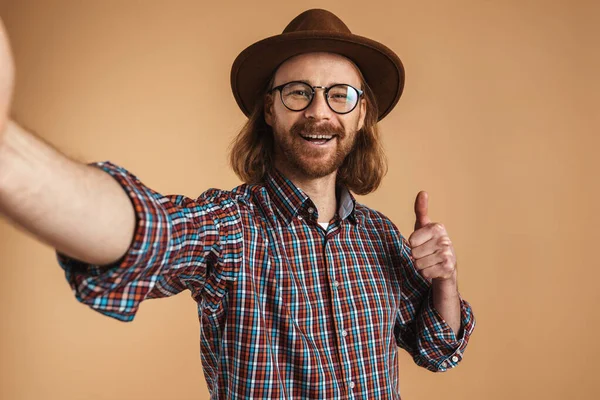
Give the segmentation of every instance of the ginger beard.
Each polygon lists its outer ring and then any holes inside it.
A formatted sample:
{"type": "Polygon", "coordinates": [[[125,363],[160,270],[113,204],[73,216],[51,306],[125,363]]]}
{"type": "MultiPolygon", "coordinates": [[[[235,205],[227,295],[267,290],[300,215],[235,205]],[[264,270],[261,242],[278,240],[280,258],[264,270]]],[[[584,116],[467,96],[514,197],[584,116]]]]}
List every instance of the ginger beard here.
{"type": "Polygon", "coordinates": [[[299,121],[292,125],[289,132],[285,132],[276,121],[273,127],[276,164],[293,170],[309,178],[321,178],[329,175],[338,170],[343,163],[346,157],[352,150],[357,136],[356,131],[347,133],[342,127],[335,127],[329,124],[322,124],[318,125],[312,121],[299,121]],[[333,136],[328,140],[307,140],[310,135],[333,136]]]}

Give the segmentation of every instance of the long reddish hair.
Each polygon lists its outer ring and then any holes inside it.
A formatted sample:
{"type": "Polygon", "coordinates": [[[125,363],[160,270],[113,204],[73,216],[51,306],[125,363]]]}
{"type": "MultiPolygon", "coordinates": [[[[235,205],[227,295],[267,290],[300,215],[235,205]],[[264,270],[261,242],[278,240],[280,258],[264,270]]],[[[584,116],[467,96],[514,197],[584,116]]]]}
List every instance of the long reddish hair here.
{"type": "MultiPolygon", "coordinates": [[[[366,104],[366,113],[363,127],[357,134],[354,146],[338,170],[337,177],[338,182],[344,185],[353,192],[360,195],[371,193],[377,189],[387,171],[387,160],[383,149],[377,124],[378,120],[378,108],[372,91],[363,79],[364,97],[366,104]]],[[[274,141],[272,129],[266,122],[264,116],[264,110],[265,100],[269,98],[269,92],[266,88],[256,103],[253,111],[248,120],[231,144],[229,158],[231,166],[240,179],[247,183],[258,183],[262,181],[266,173],[273,167],[274,141]]],[[[271,82],[265,87],[270,88],[271,82]]]]}

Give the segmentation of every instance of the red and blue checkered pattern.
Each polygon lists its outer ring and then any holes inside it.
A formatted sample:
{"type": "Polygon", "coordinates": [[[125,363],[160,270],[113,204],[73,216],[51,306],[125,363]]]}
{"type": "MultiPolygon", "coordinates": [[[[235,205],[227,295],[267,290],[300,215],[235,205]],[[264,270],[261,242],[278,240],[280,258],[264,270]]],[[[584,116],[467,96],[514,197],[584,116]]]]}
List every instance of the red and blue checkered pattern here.
{"type": "Polygon", "coordinates": [[[201,327],[201,359],[212,399],[276,398],[281,399],[331,399],[354,398],[399,399],[397,368],[398,345],[407,350],[418,365],[433,371],[444,371],[459,364],[476,322],[469,304],[461,299],[462,336],[457,338],[432,305],[430,286],[416,271],[407,242],[394,225],[383,215],[358,203],[346,189],[339,188],[339,211],[326,230],[318,225],[318,212],[310,198],[277,172],[270,174],[261,185],[242,185],[231,191],[210,189],[195,200],[178,195],[164,196],[146,187],[131,173],[109,162],[93,164],[114,177],[125,189],[135,208],[137,219],[135,237],[126,255],[113,265],[103,267],[86,264],[59,254],[58,259],[78,300],[106,315],[124,321],[132,321],[142,300],[170,296],[189,289],[197,302],[201,327]]]}

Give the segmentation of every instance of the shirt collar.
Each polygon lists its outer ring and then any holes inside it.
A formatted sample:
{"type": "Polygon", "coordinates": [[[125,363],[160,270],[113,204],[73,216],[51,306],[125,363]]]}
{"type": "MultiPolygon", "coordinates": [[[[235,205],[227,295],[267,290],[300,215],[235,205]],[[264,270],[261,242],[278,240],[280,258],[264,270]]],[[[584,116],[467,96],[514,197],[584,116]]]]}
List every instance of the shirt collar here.
{"type": "Polygon", "coordinates": [[[338,214],[341,220],[348,218],[355,219],[355,215],[356,201],[354,197],[348,189],[344,186],[340,186],[338,192],[339,203],[338,214]]]}
{"type": "MultiPolygon", "coordinates": [[[[271,202],[279,216],[284,220],[286,225],[290,223],[293,218],[300,214],[310,213],[310,209],[316,210],[316,207],[308,195],[299,188],[294,185],[292,181],[287,178],[275,169],[265,175],[265,186],[269,195],[271,202]]],[[[338,216],[343,220],[349,217],[352,221],[356,221],[355,211],[356,205],[356,201],[354,197],[344,185],[337,188],[338,208],[338,216]]]]}

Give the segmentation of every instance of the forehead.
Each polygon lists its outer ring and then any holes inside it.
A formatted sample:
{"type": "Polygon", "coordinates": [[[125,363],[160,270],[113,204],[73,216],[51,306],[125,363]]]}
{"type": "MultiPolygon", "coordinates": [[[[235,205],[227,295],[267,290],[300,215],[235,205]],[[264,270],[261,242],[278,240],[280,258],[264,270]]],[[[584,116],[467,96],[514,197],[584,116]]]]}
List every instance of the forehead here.
{"type": "Polygon", "coordinates": [[[354,63],[345,57],[334,53],[307,53],[290,58],[280,65],[275,74],[274,79],[274,86],[295,80],[306,81],[313,85],[321,85],[325,86],[337,83],[346,83],[360,86],[361,82],[360,72],[354,63]]]}

